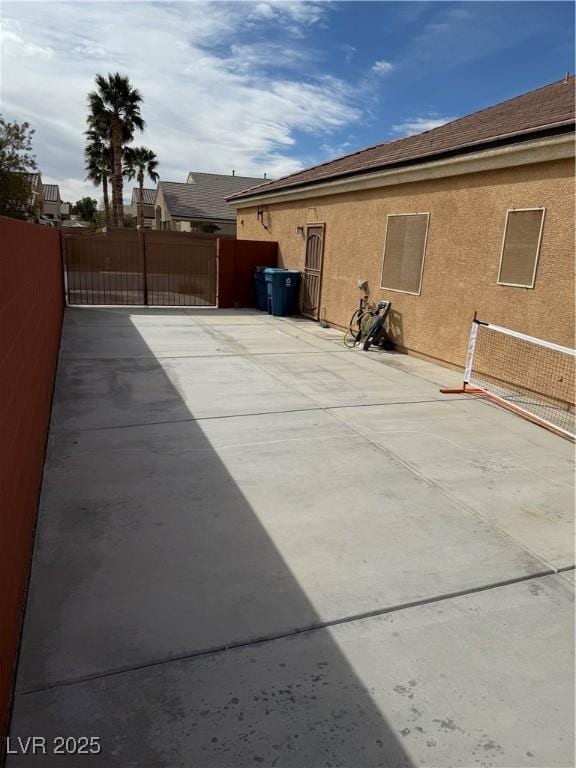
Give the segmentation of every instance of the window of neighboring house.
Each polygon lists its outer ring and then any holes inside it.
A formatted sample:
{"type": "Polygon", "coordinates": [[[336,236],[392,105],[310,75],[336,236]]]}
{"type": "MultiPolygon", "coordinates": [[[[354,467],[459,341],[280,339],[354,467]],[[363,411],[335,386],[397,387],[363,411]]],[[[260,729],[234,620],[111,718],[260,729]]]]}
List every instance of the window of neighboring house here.
{"type": "Polygon", "coordinates": [[[387,223],[381,279],[381,287],[395,291],[420,295],[421,289],[422,277],[429,221],[429,213],[416,213],[412,214],[392,214],[387,217],[387,223]]]}
{"type": "Polygon", "coordinates": [[[534,288],[535,279],[544,220],[545,208],[534,208],[532,209],[513,209],[507,211],[502,247],[498,279],[499,284],[517,287],[534,288]]]}

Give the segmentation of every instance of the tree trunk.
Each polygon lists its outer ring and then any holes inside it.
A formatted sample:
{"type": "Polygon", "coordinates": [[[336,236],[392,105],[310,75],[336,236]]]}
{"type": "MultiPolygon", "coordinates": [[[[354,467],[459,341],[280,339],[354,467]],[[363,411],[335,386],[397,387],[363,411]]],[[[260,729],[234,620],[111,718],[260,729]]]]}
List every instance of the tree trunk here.
{"type": "Polygon", "coordinates": [[[139,229],[144,227],[143,200],[143,193],[144,175],[142,171],[138,172],[139,192],[139,196],[137,210],[137,225],[139,229]]]}
{"type": "Polygon", "coordinates": [[[114,225],[120,228],[124,226],[123,195],[122,156],[122,137],[120,125],[116,119],[112,126],[112,142],[113,170],[112,185],[113,195],[114,225]]]}
{"type": "Polygon", "coordinates": [[[111,227],[117,227],[117,208],[116,199],[115,176],[114,151],[113,143],[111,137],[109,150],[110,154],[110,174],[109,178],[112,196],[111,207],[111,227]]]}
{"type": "Polygon", "coordinates": [[[103,204],[104,203],[105,217],[106,227],[108,231],[111,225],[110,210],[110,205],[108,193],[108,181],[106,173],[103,173],[102,178],[103,204]]]}

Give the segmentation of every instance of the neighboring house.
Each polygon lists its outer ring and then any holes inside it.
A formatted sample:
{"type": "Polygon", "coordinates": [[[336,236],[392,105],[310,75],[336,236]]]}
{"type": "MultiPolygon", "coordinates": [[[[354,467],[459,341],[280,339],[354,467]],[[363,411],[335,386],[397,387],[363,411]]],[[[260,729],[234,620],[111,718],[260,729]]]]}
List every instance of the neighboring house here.
{"type": "Polygon", "coordinates": [[[163,181],[159,182],[155,202],[155,228],[197,232],[215,232],[219,234],[236,235],[236,212],[226,201],[227,197],[261,183],[262,178],[191,172],[186,183],[169,182],[163,181]]]}
{"type": "MultiPolygon", "coordinates": [[[[144,188],[143,191],[143,200],[144,228],[154,228],[155,216],[154,209],[156,194],[156,189],[144,188]]],[[[140,194],[140,189],[136,187],[132,189],[131,204],[127,211],[131,215],[136,219],[137,217],[137,207],[140,194]]]]}
{"type": "Polygon", "coordinates": [[[42,184],[42,216],[46,219],[56,222],[61,222],[61,206],[62,202],[60,196],[59,186],[54,184],[42,184]]]}
{"type": "Polygon", "coordinates": [[[61,221],[65,221],[70,219],[71,213],[71,207],[70,203],[66,203],[62,202],[60,206],[60,215],[61,221]]]}
{"type": "Polygon", "coordinates": [[[29,203],[31,214],[30,218],[37,219],[42,215],[43,197],[43,187],[41,175],[40,173],[24,173],[23,175],[30,185],[30,196],[29,203]]]}
{"type": "Polygon", "coordinates": [[[574,346],[574,77],[570,77],[423,133],[381,144],[299,172],[228,199],[237,209],[239,238],[278,241],[281,265],[303,270],[303,312],[313,318],[325,317],[334,326],[346,327],[359,298],[358,280],[368,280],[371,300],[391,300],[390,332],[399,348],[460,366],[464,364],[471,321],[476,310],[479,318],[566,346],[574,346]]]}

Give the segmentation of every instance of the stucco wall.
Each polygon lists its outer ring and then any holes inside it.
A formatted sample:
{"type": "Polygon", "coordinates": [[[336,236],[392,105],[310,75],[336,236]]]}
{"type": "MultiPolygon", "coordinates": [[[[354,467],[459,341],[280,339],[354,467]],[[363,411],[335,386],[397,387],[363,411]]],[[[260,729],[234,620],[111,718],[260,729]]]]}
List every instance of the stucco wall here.
{"type": "Polygon", "coordinates": [[[51,217],[56,220],[60,220],[60,202],[53,202],[43,201],[43,215],[51,217]]]}
{"type": "Polygon", "coordinates": [[[460,366],[464,363],[471,318],[477,309],[480,317],[563,345],[574,346],[574,165],[570,159],[350,193],[265,206],[266,231],[258,219],[256,207],[238,209],[238,239],[278,240],[280,265],[303,270],[306,239],[295,230],[308,223],[325,222],[325,250],[321,303],[329,323],[344,327],[358,302],[357,280],[369,279],[371,300],[387,299],[392,301],[392,332],[396,343],[408,350],[460,366]],[[421,293],[418,297],[379,288],[387,214],[429,211],[430,219],[421,293]],[[531,289],[507,287],[496,284],[507,208],[546,207],[546,212],[535,287],[531,289]]]}

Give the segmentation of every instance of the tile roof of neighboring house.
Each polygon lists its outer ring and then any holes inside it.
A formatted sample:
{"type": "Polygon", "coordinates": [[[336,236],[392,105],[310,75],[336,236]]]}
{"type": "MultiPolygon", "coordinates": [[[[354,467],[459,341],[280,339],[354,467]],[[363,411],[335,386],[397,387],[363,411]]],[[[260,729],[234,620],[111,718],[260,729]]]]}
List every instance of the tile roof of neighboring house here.
{"type": "Polygon", "coordinates": [[[24,172],[22,175],[29,181],[31,185],[36,185],[40,183],[41,179],[41,174],[37,172],[24,172]]]}
{"type": "Polygon", "coordinates": [[[46,202],[59,202],[60,198],[59,186],[54,184],[42,184],[43,196],[43,200],[46,202]]]}
{"type": "Polygon", "coordinates": [[[226,198],[231,195],[253,186],[262,179],[250,177],[191,172],[188,176],[194,179],[185,183],[167,182],[163,181],[159,182],[159,186],[162,190],[168,211],[173,218],[181,217],[185,219],[223,219],[235,221],[236,217],[235,210],[226,202],[226,198]]]}
{"type": "Polygon", "coordinates": [[[41,184],[41,174],[38,172],[17,172],[30,184],[30,196],[28,201],[30,206],[41,206],[41,199],[39,195],[39,188],[41,184]]]}
{"type": "MultiPolygon", "coordinates": [[[[155,201],[156,193],[156,189],[143,188],[143,201],[144,205],[154,205],[155,201]]],[[[138,203],[140,188],[135,186],[132,190],[132,196],[131,200],[132,204],[138,203]]]]}
{"type": "Polygon", "coordinates": [[[270,192],[317,183],[326,180],[378,170],[382,168],[421,163],[449,153],[456,154],[477,150],[491,144],[527,140],[537,134],[566,130],[574,126],[575,97],[574,92],[575,78],[573,76],[500,103],[425,132],[370,147],[274,181],[259,185],[229,198],[233,200],[239,200],[257,193],[263,195],[270,192]]]}

